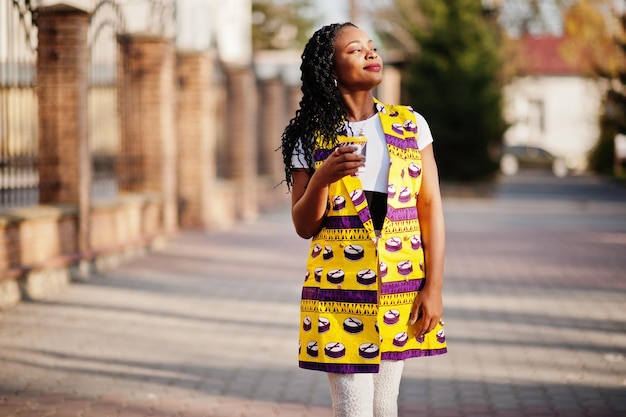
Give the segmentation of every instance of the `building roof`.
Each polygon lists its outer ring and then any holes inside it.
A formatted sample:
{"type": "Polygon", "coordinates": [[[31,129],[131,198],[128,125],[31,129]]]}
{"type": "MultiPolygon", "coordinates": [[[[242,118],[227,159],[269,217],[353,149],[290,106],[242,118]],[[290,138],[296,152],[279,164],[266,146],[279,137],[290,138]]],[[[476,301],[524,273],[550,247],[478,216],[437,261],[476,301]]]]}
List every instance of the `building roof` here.
{"type": "Polygon", "coordinates": [[[562,48],[566,40],[564,37],[546,36],[538,37],[527,36],[522,39],[521,44],[522,72],[528,75],[581,75],[583,72],[583,68],[567,61],[564,59],[562,48]]]}

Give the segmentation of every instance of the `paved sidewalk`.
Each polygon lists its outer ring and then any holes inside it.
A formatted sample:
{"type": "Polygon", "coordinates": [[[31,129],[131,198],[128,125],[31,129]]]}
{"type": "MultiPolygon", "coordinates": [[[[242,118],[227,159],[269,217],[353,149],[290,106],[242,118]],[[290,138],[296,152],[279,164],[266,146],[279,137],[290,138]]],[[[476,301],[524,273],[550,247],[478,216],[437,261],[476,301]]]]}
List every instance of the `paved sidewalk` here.
{"type": "MultiPolygon", "coordinates": [[[[294,236],[287,207],[225,233],[185,232],[162,252],[154,253],[86,283],[76,283],[47,302],[25,303],[0,315],[0,417],[84,416],[277,417],[331,417],[325,374],[296,368],[298,301],[307,243],[294,236]]],[[[518,193],[514,182],[487,198],[445,198],[448,233],[448,251],[444,300],[449,355],[407,361],[399,402],[401,417],[543,417],[616,417],[626,415],[626,190],[614,188],[616,198],[582,198],[547,194],[539,199],[518,193]]],[[[582,186],[593,186],[595,179],[583,180],[582,186]]]]}

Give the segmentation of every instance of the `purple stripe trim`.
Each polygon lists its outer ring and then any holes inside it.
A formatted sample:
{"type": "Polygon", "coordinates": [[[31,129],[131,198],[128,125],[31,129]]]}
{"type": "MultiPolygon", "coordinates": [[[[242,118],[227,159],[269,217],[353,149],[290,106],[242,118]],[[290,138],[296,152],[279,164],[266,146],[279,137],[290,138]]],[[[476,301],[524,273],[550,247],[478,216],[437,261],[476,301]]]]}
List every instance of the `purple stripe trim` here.
{"type": "Polygon", "coordinates": [[[325,302],[329,301],[334,302],[362,303],[363,304],[377,304],[377,291],[355,290],[320,289],[316,287],[303,287],[302,292],[302,300],[313,300],[325,302]]]}
{"type": "Polygon", "coordinates": [[[314,151],[314,161],[317,162],[326,160],[329,155],[334,151],[334,147],[333,149],[318,149],[314,151]]]}
{"type": "Polygon", "coordinates": [[[434,356],[444,354],[447,352],[447,348],[443,348],[439,349],[425,350],[417,349],[413,349],[401,352],[382,352],[381,356],[381,360],[391,360],[396,361],[409,359],[409,358],[434,356]]]}
{"type": "Polygon", "coordinates": [[[324,221],[323,227],[327,229],[344,229],[348,228],[353,229],[358,229],[363,228],[363,222],[359,216],[327,216],[324,221]]]}
{"type": "Polygon", "coordinates": [[[425,279],[419,279],[415,280],[384,283],[382,283],[381,294],[394,294],[411,292],[416,291],[420,291],[425,283],[425,279]]]}
{"type": "Polygon", "coordinates": [[[371,219],[371,215],[370,211],[368,207],[366,207],[359,211],[358,210],[358,215],[362,223],[365,223],[366,221],[371,219]]]}
{"type": "Polygon", "coordinates": [[[418,149],[417,143],[417,139],[415,137],[401,138],[387,134],[385,134],[386,142],[391,145],[397,148],[404,150],[412,148],[414,149],[418,149]]]}
{"type": "Polygon", "coordinates": [[[387,216],[391,221],[395,221],[414,220],[418,218],[417,212],[417,208],[412,206],[403,208],[393,208],[392,206],[388,206],[387,216]]]}
{"type": "Polygon", "coordinates": [[[299,361],[299,367],[304,369],[321,371],[333,373],[347,374],[354,373],[378,373],[379,369],[379,364],[334,364],[299,361]]]}

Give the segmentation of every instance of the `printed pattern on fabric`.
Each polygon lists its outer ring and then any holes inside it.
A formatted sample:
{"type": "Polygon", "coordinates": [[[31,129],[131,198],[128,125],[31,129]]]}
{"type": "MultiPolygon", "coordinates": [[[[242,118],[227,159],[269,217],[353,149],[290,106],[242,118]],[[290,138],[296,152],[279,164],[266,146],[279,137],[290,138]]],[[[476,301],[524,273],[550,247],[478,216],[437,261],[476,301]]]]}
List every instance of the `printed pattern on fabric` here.
{"type": "MultiPolygon", "coordinates": [[[[413,301],[424,284],[424,256],[421,239],[416,200],[421,184],[421,155],[417,146],[418,127],[411,107],[384,105],[376,101],[390,157],[387,200],[388,208],[380,235],[376,235],[364,191],[358,176],[347,176],[329,186],[328,211],[321,230],[311,241],[306,274],[302,292],[299,347],[299,363],[301,368],[338,373],[377,373],[381,360],[403,360],[408,358],[441,354],[446,352],[445,334],[441,325],[423,337],[417,338],[415,329],[407,324],[413,301]]],[[[319,148],[313,155],[317,169],[334,149],[319,148]]]]}

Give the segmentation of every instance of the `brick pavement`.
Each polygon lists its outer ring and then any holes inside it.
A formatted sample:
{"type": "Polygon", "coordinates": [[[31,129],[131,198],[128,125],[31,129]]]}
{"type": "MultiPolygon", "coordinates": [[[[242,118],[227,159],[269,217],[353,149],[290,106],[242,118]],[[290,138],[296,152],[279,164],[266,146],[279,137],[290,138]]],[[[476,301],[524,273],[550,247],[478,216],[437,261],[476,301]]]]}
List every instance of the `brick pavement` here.
{"type": "MultiPolygon", "coordinates": [[[[0,417],[83,416],[280,417],[331,416],[325,375],[296,368],[298,301],[306,243],[293,235],[287,208],[266,214],[254,224],[238,225],[228,233],[185,232],[160,253],[153,253],[85,283],[76,283],[46,302],[24,303],[0,316],[0,417]]],[[[617,199],[545,197],[538,200],[504,192],[492,198],[445,198],[448,233],[445,298],[445,318],[450,354],[407,362],[400,396],[400,416],[462,417],[614,417],[626,415],[626,200],[625,189],[615,189],[617,199]]]]}

